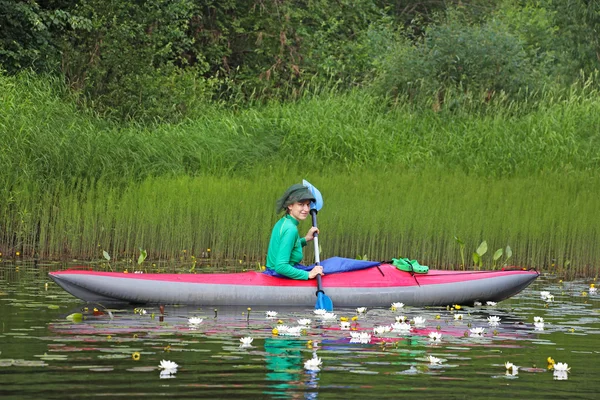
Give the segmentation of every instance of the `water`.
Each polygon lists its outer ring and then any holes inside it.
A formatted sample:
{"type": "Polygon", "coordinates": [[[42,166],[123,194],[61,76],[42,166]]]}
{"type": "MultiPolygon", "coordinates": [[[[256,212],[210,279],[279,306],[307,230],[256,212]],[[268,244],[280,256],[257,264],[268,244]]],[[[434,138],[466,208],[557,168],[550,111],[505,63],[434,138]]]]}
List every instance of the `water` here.
{"type": "Polygon", "coordinates": [[[519,295],[495,306],[464,307],[459,310],[431,308],[370,309],[358,316],[355,310],[335,308],[336,320],[322,320],[310,309],[283,309],[274,305],[269,309],[226,308],[166,307],[163,315],[158,307],[110,309],[85,304],[67,294],[47,278],[48,270],[57,267],[1,265],[0,270],[0,393],[1,399],[46,398],[118,398],[175,396],[179,398],[388,398],[392,397],[457,398],[595,398],[600,370],[599,310],[600,294],[589,293],[589,281],[563,282],[553,277],[544,276],[519,295]],[[393,324],[398,316],[425,318],[425,324],[406,334],[388,332],[372,337],[368,343],[352,343],[349,330],[340,330],[340,317],[347,317],[356,331],[373,333],[373,327],[393,324]],[[298,336],[273,335],[279,320],[291,327],[301,318],[311,318],[310,326],[298,336]],[[547,357],[569,365],[571,371],[559,381],[547,367],[547,357]],[[179,366],[172,375],[162,375],[158,367],[162,360],[173,361],[179,366]],[[306,370],[304,363],[315,356],[322,359],[320,371],[306,370]],[[441,343],[432,343],[428,336],[431,331],[442,333],[441,343]],[[548,291],[555,296],[553,303],[542,300],[539,291],[548,291]],[[507,374],[506,361],[519,366],[517,375],[507,374]],[[483,337],[470,337],[470,329],[484,327],[483,337]],[[490,316],[500,316],[500,324],[494,328],[487,323],[490,316]],[[251,347],[240,346],[240,337],[253,337],[251,347]],[[543,330],[534,328],[534,317],[544,318],[543,330]],[[80,323],[66,318],[74,313],[82,313],[80,323]],[[202,324],[190,325],[188,318],[203,318],[202,324]],[[429,356],[441,359],[441,365],[431,365],[429,356]],[[274,319],[266,318],[266,311],[278,311],[274,319]]]}

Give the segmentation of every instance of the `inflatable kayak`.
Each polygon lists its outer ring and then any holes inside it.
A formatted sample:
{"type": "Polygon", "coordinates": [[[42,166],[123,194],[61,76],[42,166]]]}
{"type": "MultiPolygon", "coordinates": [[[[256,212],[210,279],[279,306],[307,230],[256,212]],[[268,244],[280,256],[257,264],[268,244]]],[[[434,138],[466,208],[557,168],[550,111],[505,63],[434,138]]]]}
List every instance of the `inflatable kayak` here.
{"type": "MultiPolygon", "coordinates": [[[[173,304],[213,306],[218,305],[241,306],[314,306],[316,297],[316,280],[301,281],[255,272],[204,274],[125,273],[76,270],[49,272],[51,279],[72,295],[87,302],[138,304],[173,304]]],[[[323,289],[337,307],[389,307],[394,301],[413,306],[441,306],[491,301],[498,302],[515,295],[532,283],[539,275],[538,271],[517,269],[490,271],[451,271],[430,269],[425,275],[403,271],[390,264],[382,263],[342,273],[328,273],[327,260],[323,260],[325,275],[322,279],[323,289]]]]}

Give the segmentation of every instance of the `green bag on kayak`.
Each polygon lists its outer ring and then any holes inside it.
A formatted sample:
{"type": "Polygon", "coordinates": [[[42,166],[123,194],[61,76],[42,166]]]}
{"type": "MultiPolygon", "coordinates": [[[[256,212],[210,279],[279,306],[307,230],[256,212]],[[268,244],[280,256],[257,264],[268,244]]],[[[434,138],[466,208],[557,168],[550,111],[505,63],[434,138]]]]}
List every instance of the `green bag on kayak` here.
{"type": "Polygon", "coordinates": [[[400,270],[408,272],[420,273],[424,274],[429,272],[429,267],[420,265],[417,260],[410,260],[407,258],[402,258],[398,259],[392,258],[392,265],[396,266],[400,270]]]}

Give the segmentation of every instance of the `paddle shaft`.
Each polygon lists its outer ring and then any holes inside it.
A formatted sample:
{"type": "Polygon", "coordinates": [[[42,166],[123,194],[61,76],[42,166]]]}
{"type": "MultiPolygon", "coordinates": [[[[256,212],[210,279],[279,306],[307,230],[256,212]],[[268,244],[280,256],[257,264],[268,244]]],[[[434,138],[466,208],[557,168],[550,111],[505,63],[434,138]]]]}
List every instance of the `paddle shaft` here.
{"type": "MultiPolygon", "coordinates": [[[[318,233],[315,232],[313,242],[314,240],[315,261],[315,265],[320,265],[320,259],[318,241],[318,233]]],[[[317,227],[317,209],[311,209],[310,211],[312,222],[312,227],[317,227]]],[[[324,293],[322,287],[321,275],[319,273],[316,277],[317,281],[317,289],[318,287],[317,293],[324,293]]]]}

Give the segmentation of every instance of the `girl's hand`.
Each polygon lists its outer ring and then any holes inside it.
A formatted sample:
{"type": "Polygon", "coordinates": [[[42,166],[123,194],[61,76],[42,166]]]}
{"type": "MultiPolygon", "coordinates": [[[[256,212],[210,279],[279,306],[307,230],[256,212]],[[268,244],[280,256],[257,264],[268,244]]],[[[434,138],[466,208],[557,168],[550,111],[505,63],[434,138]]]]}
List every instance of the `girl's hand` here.
{"type": "Polygon", "coordinates": [[[322,266],[316,266],[310,271],[309,272],[309,279],[313,279],[316,278],[317,275],[324,275],[322,266]]]}
{"type": "Polygon", "coordinates": [[[317,233],[317,234],[319,233],[319,229],[316,227],[311,227],[308,232],[306,236],[305,235],[305,240],[308,242],[313,240],[314,238],[314,234],[317,233]]]}

